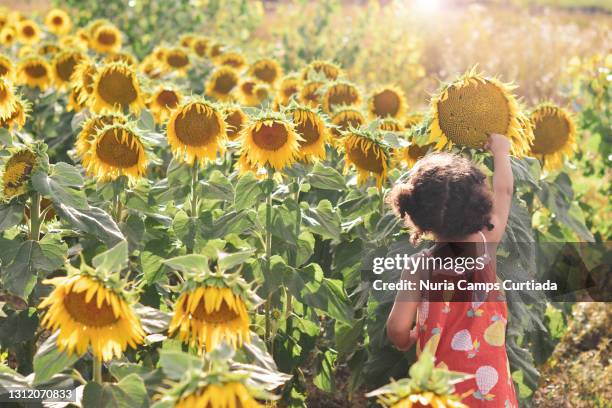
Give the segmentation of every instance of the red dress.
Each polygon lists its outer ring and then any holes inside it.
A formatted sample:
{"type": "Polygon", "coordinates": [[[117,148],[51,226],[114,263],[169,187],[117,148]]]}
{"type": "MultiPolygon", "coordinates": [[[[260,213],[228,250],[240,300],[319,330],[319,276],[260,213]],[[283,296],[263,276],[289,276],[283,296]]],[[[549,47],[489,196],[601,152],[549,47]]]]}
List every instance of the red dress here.
{"type": "MultiPolygon", "coordinates": [[[[417,316],[418,339],[417,344],[417,356],[426,348],[435,356],[437,366],[445,367],[450,370],[473,374],[474,378],[456,384],[457,395],[470,394],[461,401],[471,408],[514,408],[518,406],[505,346],[505,334],[508,311],[506,303],[500,292],[471,292],[472,301],[466,301],[465,294],[458,302],[453,291],[446,290],[442,299],[438,296],[435,301],[429,301],[427,292],[423,294],[424,298],[419,305],[417,316]]],[[[495,270],[495,263],[488,261],[477,280],[496,281],[495,270]]],[[[458,273],[453,276],[430,276],[432,280],[445,281],[452,281],[456,284],[467,277],[458,273]]]]}

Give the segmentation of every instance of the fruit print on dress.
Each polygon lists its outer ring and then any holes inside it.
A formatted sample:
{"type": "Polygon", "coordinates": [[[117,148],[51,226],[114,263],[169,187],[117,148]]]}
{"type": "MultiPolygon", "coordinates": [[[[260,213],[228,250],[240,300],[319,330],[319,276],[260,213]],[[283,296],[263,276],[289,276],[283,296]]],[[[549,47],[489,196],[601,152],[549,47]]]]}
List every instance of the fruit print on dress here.
{"type": "Polygon", "coordinates": [[[457,332],[453,337],[451,341],[451,349],[457,351],[461,351],[466,352],[468,358],[474,358],[478,352],[480,347],[480,342],[477,340],[472,340],[471,334],[466,328],[457,332]]]}
{"type": "Polygon", "coordinates": [[[506,320],[502,316],[495,314],[491,319],[492,323],[487,328],[484,333],[484,339],[489,345],[493,346],[500,347],[504,346],[505,342],[505,338],[506,320]]]}
{"type": "Polygon", "coordinates": [[[476,382],[478,390],[473,394],[476,399],[489,401],[494,399],[494,394],[489,393],[497,383],[499,378],[498,374],[494,367],[490,366],[482,366],[477,369],[476,374],[476,382]]]}

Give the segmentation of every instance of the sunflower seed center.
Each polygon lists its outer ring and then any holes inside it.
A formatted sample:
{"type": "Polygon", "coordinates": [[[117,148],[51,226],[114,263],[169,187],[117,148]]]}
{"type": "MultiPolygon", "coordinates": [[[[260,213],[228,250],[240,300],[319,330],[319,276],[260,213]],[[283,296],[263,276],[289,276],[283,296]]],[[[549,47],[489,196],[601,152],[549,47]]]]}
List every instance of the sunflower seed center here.
{"type": "Polygon", "coordinates": [[[263,123],[259,130],[253,130],[253,142],[259,147],[266,150],[274,151],[284,147],[288,140],[288,134],[287,130],[283,124],[276,122],[274,122],[269,126],[263,123]]]}
{"type": "Polygon", "coordinates": [[[133,135],[126,131],[126,137],[123,141],[121,137],[120,129],[113,128],[104,133],[98,142],[96,151],[99,159],[105,163],[115,167],[124,168],[128,168],[137,164],[139,159],[139,149],[133,135]]]}
{"type": "Polygon", "coordinates": [[[198,111],[197,105],[193,105],[187,110],[178,116],[175,122],[175,130],[177,138],[184,144],[188,146],[206,146],[210,141],[215,139],[220,133],[220,125],[216,117],[212,111],[208,112],[204,109],[198,111]]]}
{"type": "Polygon", "coordinates": [[[96,302],[97,294],[88,302],[85,299],[86,291],[78,293],[70,292],[64,297],[64,306],[72,318],[76,321],[90,327],[102,327],[111,325],[119,320],[114,314],[111,306],[106,299],[102,302],[101,307],[98,307],[96,302]]]}

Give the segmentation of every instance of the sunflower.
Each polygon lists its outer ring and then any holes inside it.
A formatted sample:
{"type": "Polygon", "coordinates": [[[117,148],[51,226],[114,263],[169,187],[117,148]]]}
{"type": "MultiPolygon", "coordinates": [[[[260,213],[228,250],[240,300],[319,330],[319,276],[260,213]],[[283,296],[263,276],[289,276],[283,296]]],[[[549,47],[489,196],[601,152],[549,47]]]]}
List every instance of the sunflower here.
{"type": "Polygon", "coordinates": [[[71,76],[72,94],[75,98],[74,102],[77,106],[81,107],[87,104],[94,91],[94,80],[97,68],[95,62],[89,58],[82,58],[75,67],[71,76]]]}
{"type": "Polygon", "coordinates": [[[85,104],[80,102],[81,97],[79,91],[72,87],[70,90],[67,103],[65,107],[67,112],[73,111],[78,112],[82,111],[86,106],[85,104]]]}
{"type": "Polygon", "coordinates": [[[419,160],[427,154],[428,152],[433,150],[435,144],[428,144],[421,146],[413,139],[409,141],[408,146],[395,150],[395,159],[396,163],[400,164],[404,164],[409,167],[413,167],[416,163],[419,160]]]}
{"type": "Polygon", "coordinates": [[[524,156],[529,150],[531,139],[529,132],[525,132],[521,124],[521,113],[517,102],[512,92],[512,87],[493,78],[486,78],[472,70],[441,90],[431,101],[431,114],[432,120],[430,132],[430,142],[436,142],[436,150],[456,144],[475,148],[481,148],[487,140],[490,134],[495,133],[506,135],[512,143],[512,153],[519,156],[524,156]]]}
{"type": "Polygon", "coordinates": [[[210,77],[206,89],[207,95],[208,95],[220,101],[227,101],[233,99],[232,91],[235,89],[239,82],[239,77],[237,73],[234,69],[227,67],[220,67],[213,72],[210,77]]]}
{"type": "Polygon", "coordinates": [[[391,86],[387,86],[375,91],[371,96],[369,100],[369,113],[374,117],[386,118],[385,117],[399,118],[403,115],[406,105],[404,93],[398,88],[391,86]]]}
{"type": "Polygon", "coordinates": [[[72,22],[70,17],[64,10],[58,9],[51,9],[47,14],[45,18],[45,24],[49,31],[57,35],[62,35],[66,34],[70,31],[72,26],[72,22]]]}
{"type": "Polygon", "coordinates": [[[210,44],[210,40],[208,38],[199,36],[195,38],[194,39],[191,45],[192,50],[198,57],[203,58],[207,56],[208,49],[210,44]]]}
{"type": "Polygon", "coordinates": [[[33,151],[27,148],[23,148],[14,152],[8,159],[5,164],[2,176],[2,193],[5,198],[10,199],[23,195],[28,191],[31,175],[37,164],[37,158],[33,151]]]}
{"type": "Polygon", "coordinates": [[[462,403],[456,398],[452,396],[439,396],[432,392],[422,392],[420,393],[414,393],[403,398],[391,406],[391,408],[424,408],[428,407],[435,408],[468,408],[468,406],[462,403]]]}
{"type": "Polygon", "coordinates": [[[94,78],[92,108],[97,113],[104,111],[123,111],[128,109],[135,113],[139,113],[144,104],[142,93],[137,77],[133,69],[126,64],[121,62],[116,62],[107,65],[97,70],[94,78]]]}
{"type": "Polygon", "coordinates": [[[560,168],[563,162],[563,157],[572,154],[576,147],[576,130],[574,122],[570,114],[565,110],[559,107],[549,103],[544,103],[535,108],[530,117],[534,138],[531,148],[531,153],[542,161],[546,169],[560,168]]]}
{"type": "Polygon", "coordinates": [[[409,114],[404,117],[404,129],[409,130],[420,123],[423,120],[424,116],[422,113],[418,112],[414,112],[409,114]]]}
{"type": "Polygon", "coordinates": [[[56,55],[52,62],[53,74],[57,87],[64,90],[69,84],[77,66],[85,57],[80,51],[62,51],[56,55]]]}
{"type": "Polygon", "coordinates": [[[15,95],[12,83],[4,78],[0,78],[0,121],[4,122],[6,120],[12,116],[17,107],[17,99],[15,95]]]}
{"type": "Polygon", "coordinates": [[[315,60],[305,67],[302,73],[302,80],[310,80],[314,76],[322,76],[328,80],[334,81],[338,79],[341,75],[342,71],[337,65],[327,61],[315,60]]]}
{"type": "Polygon", "coordinates": [[[145,57],[139,66],[139,69],[143,74],[152,79],[158,79],[162,76],[163,72],[163,67],[162,65],[155,56],[151,54],[145,57]]]}
{"type": "Polygon", "coordinates": [[[350,127],[357,128],[366,123],[366,119],[363,113],[359,110],[355,108],[349,107],[342,107],[334,112],[331,118],[331,122],[334,127],[332,129],[332,133],[336,138],[340,138],[342,136],[342,132],[347,131],[350,127]]]}
{"type": "Polygon", "coordinates": [[[350,128],[344,135],[343,142],[345,154],[345,172],[349,172],[348,171],[352,165],[356,168],[358,175],[358,185],[364,184],[371,173],[376,179],[377,188],[381,188],[387,176],[389,157],[389,152],[387,147],[381,140],[380,134],[371,132],[367,130],[350,128]]]}
{"type": "Polygon", "coordinates": [[[237,52],[226,52],[219,56],[216,61],[217,65],[230,67],[234,69],[239,70],[246,66],[246,58],[241,53],[237,52]]]}
{"type": "Polygon", "coordinates": [[[42,56],[45,57],[52,57],[59,53],[61,50],[61,48],[57,43],[53,42],[42,42],[37,48],[37,53],[42,56]]]}
{"type": "Polygon", "coordinates": [[[30,104],[19,96],[16,96],[15,104],[15,108],[10,115],[6,118],[0,121],[0,128],[5,128],[12,132],[15,129],[20,129],[24,126],[26,119],[27,113],[30,109],[30,104]]]}
{"type": "Polygon", "coordinates": [[[282,74],[282,69],[277,61],[269,58],[265,58],[257,61],[252,64],[249,69],[249,74],[263,82],[273,85],[280,78],[282,74]]]}
{"type": "Polygon", "coordinates": [[[183,98],[182,92],[175,86],[170,84],[163,84],[158,86],[149,98],[148,105],[156,123],[160,124],[164,123],[169,119],[171,111],[179,105],[183,98]]]}
{"type": "Polygon", "coordinates": [[[9,26],[2,28],[0,31],[0,44],[6,47],[10,47],[14,42],[17,37],[17,33],[14,27],[10,26],[9,26]]]}
{"type": "Polygon", "coordinates": [[[187,48],[191,48],[191,44],[192,46],[194,39],[195,41],[195,34],[191,33],[185,33],[187,34],[182,34],[179,39],[179,45],[182,47],[187,48]]]}
{"type": "Polygon", "coordinates": [[[359,91],[355,85],[346,81],[337,81],[329,84],[324,91],[322,98],[322,103],[324,111],[329,114],[339,106],[351,106],[360,104],[361,100],[361,96],[359,91]]]}
{"type": "Polygon", "coordinates": [[[95,140],[97,133],[106,126],[118,124],[127,124],[127,119],[121,115],[97,115],[89,118],[82,123],[81,130],[78,135],[75,144],[75,149],[77,154],[83,163],[83,167],[87,167],[90,155],[93,149],[92,144],[95,140]]]}
{"type": "Polygon", "coordinates": [[[241,144],[241,155],[245,155],[247,161],[251,164],[260,167],[264,167],[269,165],[276,170],[281,170],[290,165],[295,161],[299,154],[301,138],[295,131],[293,124],[289,122],[281,115],[270,112],[260,117],[255,118],[248,123],[246,127],[242,130],[240,138],[241,144]]]}
{"type": "Polygon", "coordinates": [[[133,127],[128,124],[115,123],[104,127],[97,132],[95,137],[91,144],[91,152],[83,164],[86,169],[88,174],[96,178],[100,181],[112,181],[122,176],[126,176],[132,181],[138,180],[145,174],[147,165],[147,159],[145,149],[140,136],[133,127]]]}
{"type": "Polygon", "coordinates": [[[138,65],[138,61],[135,56],[128,52],[118,51],[120,52],[109,53],[104,60],[104,63],[107,64],[115,62],[122,62],[132,67],[136,67],[138,65]]]}
{"type": "Polygon", "coordinates": [[[273,92],[270,85],[266,83],[258,83],[253,90],[253,94],[255,98],[256,102],[256,106],[260,106],[270,99],[272,98],[273,92]]]}
{"type": "Polygon", "coordinates": [[[404,125],[399,121],[391,117],[387,117],[381,120],[380,119],[379,129],[384,131],[393,132],[400,132],[404,130],[404,125]]]}
{"type": "Polygon", "coordinates": [[[182,341],[192,346],[196,346],[201,350],[212,351],[222,342],[227,343],[235,349],[250,341],[248,310],[260,300],[251,290],[249,285],[240,277],[239,273],[227,274],[221,271],[213,272],[207,270],[196,274],[186,273],[185,282],[174,308],[175,312],[169,327],[169,335],[177,334],[182,341]]]}
{"type": "Polygon", "coordinates": [[[254,91],[257,84],[256,80],[252,78],[244,78],[239,85],[240,94],[242,102],[246,105],[252,106],[257,104],[257,100],[254,94],[254,91]]]}
{"type": "Polygon", "coordinates": [[[169,72],[174,72],[181,76],[185,76],[190,68],[191,64],[189,57],[186,51],[182,48],[171,48],[166,50],[163,58],[164,68],[169,72]]]}
{"type": "Polygon", "coordinates": [[[311,108],[304,106],[298,106],[289,109],[294,124],[296,133],[303,139],[299,141],[299,157],[308,160],[313,158],[324,159],[326,154],[325,147],[330,138],[329,130],[320,116],[311,108]]]}
{"type": "Polygon", "coordinates": [[[110,53],[117,52],[121,49],[122,43],[122,36],[120,31],[112,23],[102,23],[93,30],[90,37],[89,47],[99,53],[110,53]]]}
{"type": "Polygon", "coordinates": [[[24,44],[31,45],[36,43],[40,40],[41,32],[40,28],[35,22],[31,20],[26,19],[17,23],[17,33],[19,41],[24,44]]]}
{"type": "Polygon", "coordinates": [[[90,34],[86,28],[80,28],[76,31],[75,35],[81,42],[83,44],[87,47],[90,41],[90,34]]]}
{"type": "Polygon", "coordinates": [[[196,160],[209,159],[214,160],[219,152],[223,151],[223,143],[226,137],[225,123],[222,115],[214,105],[202,99],[197,99],[185,103],[173,110],[167,124],[167,136],[169,144],[175,156],[180,158],[191,164],[196,160]]]}
{"type": "Polygon", "coordinates": [[[299,96],[298,98],[300,102],[314,108],[318,107],[320,105],[321,97],[321,90],[324,85],[324,83],[320,81],[309,81],[304,84],[299,92],[299,96]]]}
{"type": "Polygon", "coordinates": [[[213,43],[209,48],[209,56],[211,59],[215,59],[222,55],[225,51],[224,49],[225,47],[222,43],[216,42],[218,43],[213,43]]]}
{"type": "Polygon", "coordinates": [[[0,53],[0,77],[10,81],[14,80],[16,75],[15,70],[13,63],[10,58],[0,53]]]}
{"type": "Polygon", "coordinates": [[[264,405],[259,404],[251,395],[247,387],[242,382],[235,381],[216,384],[208,384],[193,392],[183,396],[175,403],[174,408],[196,408],[200,407],[215,408],[228,408],[232,407],[241,408],[264,408],[264,405]]]}
{"type": "Polygon", "coordinates": [[[277,105],[283,106],[288,105],[291,99],[299,94],[300,86],[300,80],[296,74],[292,74],[286,76],[281,79],[279,88],[277,94],[276,101],[277,105]]]}
{"type": "Polygon", "coordinates": [[[144,341],[145,333],[136,314],[131,307],[129,298],[122,289],[112,284],[106,279],[98,278],[92,268],[86,267],[86,273],[68,265],[69,276],[44,280],[45,284],[54,285],[54,290],[39,304],[38,309],[48,308],[41,321],[41,325],[51,331],[59,330],[57,341],[58,348],[70,355],[75,354],[82,356],[91,347],[92,354],[98,360],[109,361],[115,358],[120,358],[127,347],[135,348],[144,341]]]}
{"type": "Polygon", "coordinates": [[[84,52],[87,51],[88,43],[84,41],[79,37],[75,35],[64,35],[59,40],[59,44],[61,48],[66,49],[76,49],[84,52]]]}
{"type": "Polygon", "coordinates": [[[224,108],[223,112],[225,120],[227,135],[230,140],[233,140],[237,139],[243,127],[247,122],[248,118],[239,105],[231,105],[224,108]]]}
{"type": "Polygon", "coordinates": [[[24,58],[21,62],[18,69],[19,82],[33,88],[33,87],[37,87],[42,91],[46,90],[52,82],[52,69],[48,62],[40,56],[32,55],[31,56],[24,58]]]}

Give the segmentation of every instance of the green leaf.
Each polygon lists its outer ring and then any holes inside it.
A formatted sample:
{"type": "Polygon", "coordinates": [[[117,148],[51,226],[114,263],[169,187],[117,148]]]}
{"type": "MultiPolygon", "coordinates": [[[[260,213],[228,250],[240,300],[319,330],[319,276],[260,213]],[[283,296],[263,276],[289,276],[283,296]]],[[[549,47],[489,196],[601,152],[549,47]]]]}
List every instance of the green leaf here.
{"type": "Polygon", "coordinates": [[[34,379],[34,384],[40,384],[45,382],[52,378],[56,374],[72,366],[78,359],[76,353],[70,356],[67,354],[59,350],[56,343],[58,335],[58,331],[42,343],[34,357],[33,364],[35,374],[34,379]]]}
{"type": "Polygon", "coordinates": [[[197,254],[190,254],[172,258],[164,261],[163,263],[169,267],[176,270],[186,273],[198,273],[209,270],[208,263],[208,258],[205,256],[197,254]]]}
{"type": "Polygon", "coordinates": [[[22,222],[24,213],[24,209],[23,205],[17,202],[6,204],[0,204],[0,231],[4,231],[8,229],[13,226],[20,224],[22,222]]]}
{"type": "Polygon", "coordinates": [[[203,363],[201,359],[194,355],[188,354],[181,351],[173,350],[160,350],[159,364],[163,371],[170,379],[177,380],[181,379],[188,370],[201,370],[203,363]]]}
{"type": "Polygon", "coordinates": [[[190,217],[185,211],[181,210],[176,213],[176,214],[173,220],[172,227],[175,234],[187,248],[193,249],[195,244],[199,222],[197,218],[190,217]]]}
{"type": "Polygon", "coordinates": [[[149,406],[149,401],[143,379],[136,374],[130,374],[116,384],[110,383],[99,384],[91,382],[86,385],[83,392],[82,406],[90,408],[144,408],[149,406]]]}
{"type": "Polygon", "coordinates": [[[154,308],[138,304],[134,305],[134,311],[138,316],[145,332],[150,334],[166,332],[171,320],[171,315],[154,308]]]}
{"type": "Polygon", "coordinates": [[[200,190],[199,197],[212,200],[218,200],[230,202],[234,200],[234,189],[232,185],[225,175],[218,170],[214,170],[210,175],[206,181],[200,181],[199,191],[200,190]]]}
{"type": "Polygon", "coordinates": [[[121,271],[127,267],[128,263],[128,248],[127,241],[123,240],[112,248],[96,256],[92,260],[92,266],[103,273],[109,273],[121,271]]]}
{"type": "Polygon", "coordinates": [[[253,249],[244,251],[227,254],[228,253],[220,253],[218,260],[218,267],[222,270],[226,270],[230,269],[235,266],[242,264],[251,258],[255,250],[253,249]]]}
{"type": "Polygon", "coordinates": [[[354,324],[348,324],[341,321],[336,321],[334,326],[335,330],[334,336],[337,349],[339,353],[348,355],[355,351],[363,334],[364,325],[365,319],[355,320],[354,324]]]}
{"type": "Polygon", "coordinates": [[[119,228],[113,219],[104,211],[99,208],[91,206],[86,209],[79,209],[68,206],[62,203],[54,203],[54,208],[59,217],[76,229],[92,235],[106,243],[109,246],[113,246],[120,241],[125,239],[119,228]]]}
{"type": "Polygon", "coordinates": [[[313,233],[321,235],[324,239],[332,239],[336,241],[340,241],[341,227],[341,222],[339,214],[334,210],[330,201],[325,199],[319,202],[316,208],[309,208],[304,211],[303,218],[304,223],[313,233]]]}
{"type": "Polygon", "coordinates": [[[32,185],[34,189],[55,203],[60,203],[69,207],[80,209],[88,209],[88,204],[87,199],[83,191],[78,189],[83,186],[83,180],[77,169],[65,163],[60,163],[51,166],[50,174],[40,171],[35,172],[32,178],[32,185]]]}
{"type": "Polygon", "coordinates": [[[253,207],[256,202],[263,196],[263,190],[261,184],[252,173],[249,172],[239,178],[235,188],[234,202],[234,206],[237,211],[240,210],[253,207]]]}
{"type": "Polygon", "coordinates": [[[324,352],[325,353],[319,355],[317,366],[317,373],[313,379],[313,384],[320,389],[327,392],[334,392],[335,388],[334,373],[334,366],[337,355],[333,350],[329,349],[324,352]]]}
{"type": "Polygon", "coordinates": [[[332,167],[326,166],[321,162],[316,162],[312,170],[308,175],[308,181],[313,187],[326,190],[343,191],[346,187],[346,183],[343,176],[336,170],[332,167]]]}

